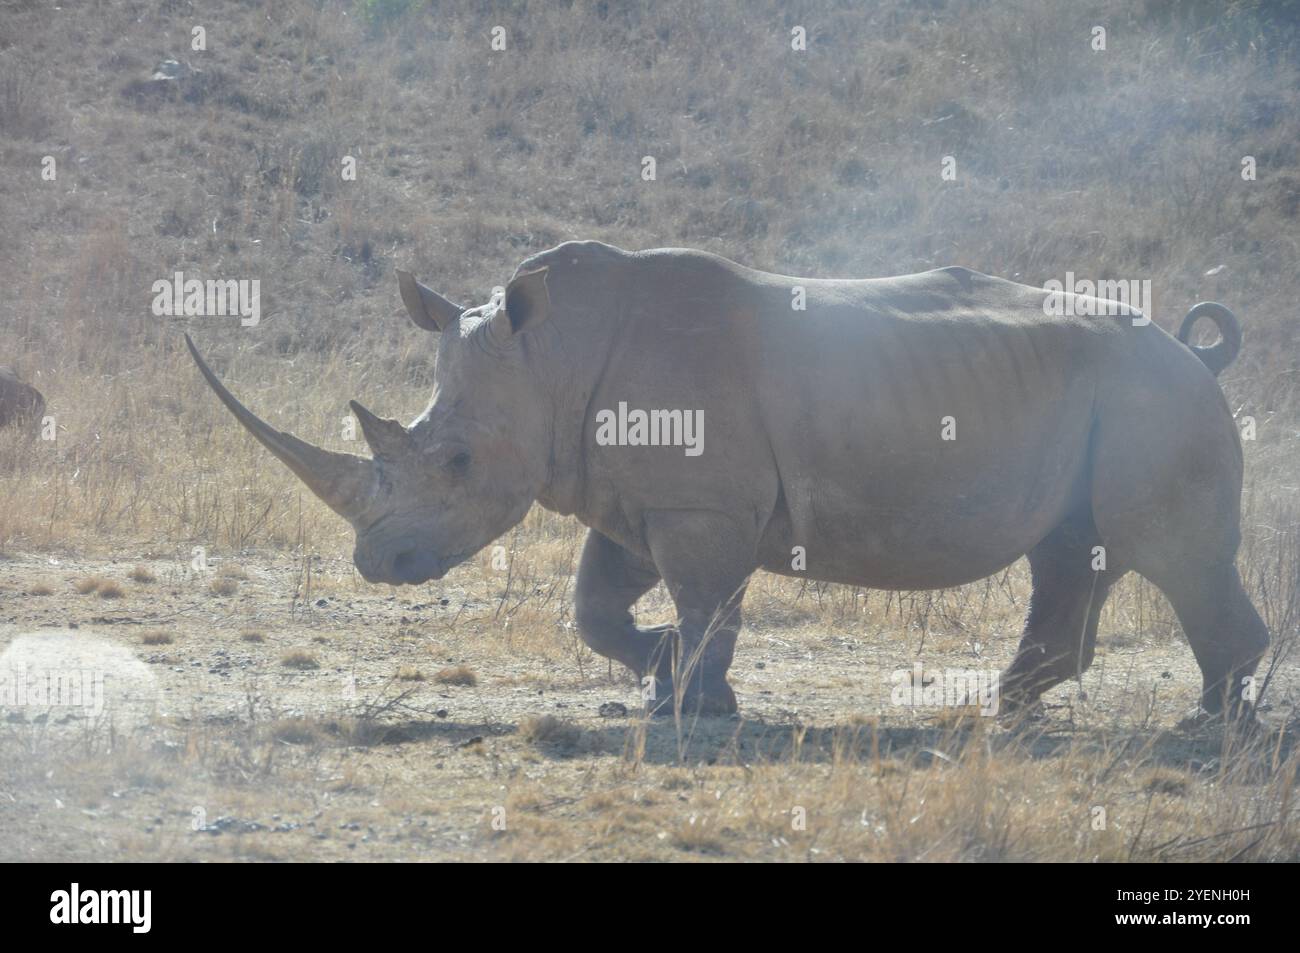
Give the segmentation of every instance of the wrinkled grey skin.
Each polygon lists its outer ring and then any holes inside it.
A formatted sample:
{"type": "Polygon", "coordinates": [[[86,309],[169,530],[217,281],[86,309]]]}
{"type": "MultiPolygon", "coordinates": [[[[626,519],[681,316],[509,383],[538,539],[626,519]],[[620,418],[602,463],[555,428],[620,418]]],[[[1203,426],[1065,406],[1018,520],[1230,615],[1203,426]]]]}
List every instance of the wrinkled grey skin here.
{"type": "Polygon", "coordinates": [[[256,421],[200,364],[232,411],[356,528],[355,565],[370,582],[417,583],[440,577],[518,523],[534,501],[589,526],[576,583],[576,619],[592,649],[655,681],[656,698],[710,714],[736,710],[728,680],[746,581],[755,570],[870,587],[911,590],[953,586],[993,574],[1027,553],[1034,578],[1032,602],[1020,650],[1002,679],[1002,709],[1022,705],[1091,664],[1100,609],[1109,589],[1126,571],[1138,571],[1167,593],[1203,672],[1202,706],[1210,713],[1250,711],[1241,688],[1264,652],[1268,636],[1235,571],[1243,461],[1237,430],[1214,375],[1235,356],[1241,337],[1235,319],[1222,305],[1198,304],[1175,339],[1131,309],[1115,317],[1048,317],[1044,291],[954,267],[884,280],[818,280],[765,274],[706,253],[676,248],[630,253],[596,242],[571,242],[522,262],[502,301],[465,311],[401,274],[402,296],[415,323],[437,334],[436,386],[429,406],[409,427],[376,418],[355,403],[374,461],[313,449],[256,421]],[[704,453],[691,457],[675,446],[598,446],[596,413],[622,401],[633,408],[704,410],[704,453]],[[675,625],[635,626],[630,607],[661,579],[677,605],[675,625]],[[1224,339],[1211,349],[1187,346],[1191,325],[1201,316],[1213,318],[1224,339]],[[792,310],[793,287],[806,288],[806,311],[792,310]],[[941,439],[946,417],[954,417],[956,440],[941,439]],[[1097,546],[1104,546],[1105,570],[1093,570],[1097,546]],[[806,569],[796,567],[795,547],[806,553],[806,569]]]}
{"type": "Polygon", "coordinates": [[[0,427],[11,426],[21,426],[35,431],[39,429],[39,422],[44,414],[45,402],[43,395],[33,387],[19,379],[11,368],[0,365],[0,427]]]}

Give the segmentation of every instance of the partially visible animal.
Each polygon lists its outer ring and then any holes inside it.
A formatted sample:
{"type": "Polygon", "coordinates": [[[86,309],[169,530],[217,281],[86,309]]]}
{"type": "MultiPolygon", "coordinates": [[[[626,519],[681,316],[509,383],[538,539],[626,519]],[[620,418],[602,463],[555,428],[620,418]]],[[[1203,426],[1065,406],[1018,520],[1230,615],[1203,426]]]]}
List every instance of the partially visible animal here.
{"type": "Polygon", "coordinates": [[[1236,425],[1215,377],[1236,355],[1242,339],[1236,318],[1224,306],[1205,302],[1191,309],[1177,339],[1128,305],[1065,293],[1063,309],[1048,308],[1048,291],[953,267],[900,277],[858,280],[808,279],[761,272],[688,248],[629,252],[597,242],[570,242],[526,260],[491,304],[465,309],[399,272],[401,295],[414,324],[434,335],[436,357],[433,399],[409,427],[352,404],[374,458],[326,451],[266,425],[226,390],[190,344],[200,371],[238,420],[356,530],[355,565],[368,581],[412,585],[440,577],[517,524],[535,501],[590,527],[575,584],[575,621],[589,646],[655,683],[656,699],[719,715],[737,708],[728,680],[745,588],[754,570],[875,588],[911,590],[957,586],[993,574],[1027,554],[1034,588],[1020,649],[1000,681],[1003,708],[1023,706],[1090,665],[1106,592],[1129,570],[1145,575],[1169,597],[1203,674],[1201,705],[1209,714],[1253,714],[1251,677],[1268,643],[1267,629],[1244,590],[1236,568],[1244,458],[1236,425]],[[611,433],[610,419],[634,411],[699,416],[696,447],[611,433]],[[661,579],[676,605],[676,621],[656,627],[637,626],[630,610],[661,579]],[[1197,318],[1213,320],[1223,340],[1205,349],[1188,345],[1197,318]]]}
{"type": "Polygon", "coordinates": [[[19,379],[15,372],[7,366],[0,366],[0,427],[11,426],[38,427],[45,411],[45,400],[42,394],[34,387],[19,379]]]}

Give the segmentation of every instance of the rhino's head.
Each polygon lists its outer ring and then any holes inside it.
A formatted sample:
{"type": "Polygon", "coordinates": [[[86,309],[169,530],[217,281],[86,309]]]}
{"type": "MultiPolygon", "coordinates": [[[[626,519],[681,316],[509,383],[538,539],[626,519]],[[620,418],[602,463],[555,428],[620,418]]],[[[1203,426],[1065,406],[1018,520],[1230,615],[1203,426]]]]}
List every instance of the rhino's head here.
{"type": "Polygon", "coordinates": [[[409,427],[376,416],[354,401],[350,403],[374,457],[368,458],[321,449],[269,426],[246,408],[221,384],[186,336],[190,351],[207,381],[240,422],[330,507],[350,522],[356,533],[354,563],[367,581],[400,584],[438,579],[520,521],[545,485],[549,461],[550,421],[540,386],[524,360],[524,332],[548,318],[550,305],[544,268],[516,275],[503,294],[487,305],[468,310],[456,305],[399,271],[402,300],[416,325],[438,335],[434,396],[425,412],[409,427]]]}

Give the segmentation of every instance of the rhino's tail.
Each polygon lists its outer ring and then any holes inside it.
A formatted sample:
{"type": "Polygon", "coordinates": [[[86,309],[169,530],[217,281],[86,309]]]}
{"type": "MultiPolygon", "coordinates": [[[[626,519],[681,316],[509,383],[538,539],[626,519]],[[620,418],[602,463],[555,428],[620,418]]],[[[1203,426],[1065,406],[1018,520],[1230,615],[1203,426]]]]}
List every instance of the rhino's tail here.
{"type": "Polygon", "coordinates": [[[1237,357],[1241,346],[1242,334],[1238,320],[1228,308],[1216,302],[1201,302],[1192,307],[1183,321],[1177,335],[1178,340],[1189,347],[1211,372],[1216,376],[1237,357]],[[1190,345],[1189,340],[1193,327],[1200,318],[1208,318],[1214,322],[1220,334],[1220,340],[1211,346],[1199,347],[1190,345]]]}

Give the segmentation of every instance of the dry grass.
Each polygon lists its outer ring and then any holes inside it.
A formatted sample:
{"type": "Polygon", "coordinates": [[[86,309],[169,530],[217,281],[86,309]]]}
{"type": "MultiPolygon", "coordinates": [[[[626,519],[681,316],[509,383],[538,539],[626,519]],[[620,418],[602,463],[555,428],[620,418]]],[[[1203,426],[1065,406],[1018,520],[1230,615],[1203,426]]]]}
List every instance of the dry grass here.
{"type": "Polygon", "coordinates": [[[271,738],[278,742],[286,744],[299,745],[315,744],[321,742],[327,735],[320,725],[308,719],[300,718],[289,718],[280,720],[270,725],[268,731],[271,738]]]}
{"type": "Polygon", "coordinates": [[[235,594],[239,588],[239,581],[234,578],[223,576],[219,576],[210,582],[209,587],[210,593],[216,596],[230,596],[235,594]]]}
{"type": "MultiPolygon", "coordinates": [[[[470,738],[451,746],[301,717],[278,718],[245,728],[184,727],[169,730],[174,757],[164,761],[128,736],[110,750],[87,745],[74,766],[44,747],[19,759],[11,729],[0,735],[0,760],[18,789],[36,794],[75,787],[89,804],[112,800],[109,792],[130,789],[133,816],[167,816],[166,804],[221,805],[221,814],[262,827],[224,843],[204,836],[123,843],[136,856],[175,860],[316,859],[675,860],[1192,862],[1296,861],[1300,838],[1293,803],[1299,765],[1294,754],[1278,757],[1273,739],[1194,738],[1090,731],[1055,740],[1033,732],[935,731],[909,745],[884,729],[799,730],[785,737],[753,725],[701,737],[689,764],[664,755],[673,726],[652,726],[644,757],[588,746],[579,727],[550,715],[523,721],[514,735],[470,738]],[[729,734],[761,742],[765,752],[737,761],[729,734]],[[503,776],[487,766],[518,761],[529,768],[503,776]],[[402,794],[437,789],[439,798],[402,794]]],[[[78,857],[83,841],[66,814],[55,816],[43,842],[50,857],[78,857]]],[[[10,859],[9,838],[0,838],[0,857],[10,859]]],[[[188,812],[163,827],[188,824],[188,812]]]]}
{"type": "Polygon", "coordinates": [[[286,651],[281,657],[280,664],[284,667],[303,670],[319,669],[319,662],[315,655],[308,651],[301,649],[286,651]]]}
{"type": "Polygon", "coordinates": [[[476,674],[468,667],[463,664],[442,669],[434,674],[433,681],[442,685],[465,686],[471,687],[477,685],[478,680],[476,674]]]}
{"type": "Polygon", "coordinates": [[[159,630],[144,633],[141,637],[141,643],[148,646],[167,645],[173,644],[175,640],[173,634],[167,631],[159,630]]]}
{"type": "Polygon", "coordinates": [[[146,566],[139,564],[132,568],[128,574],[128,578],[134,582],[144,585],[152,584],[157,581],[156,575],[146,566]]]}
{"type": "Polygon", "coordinates": [[[564,747],[573,747],[582,738],[582,729],[570,722],[552,715],[545,715],[525,719],[518,727],[519,737],[526,742],[534,744],[549,744],[564,747]]]}

